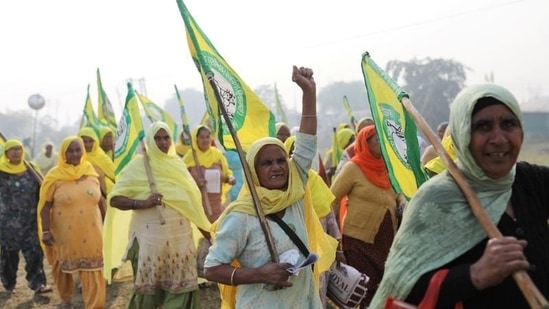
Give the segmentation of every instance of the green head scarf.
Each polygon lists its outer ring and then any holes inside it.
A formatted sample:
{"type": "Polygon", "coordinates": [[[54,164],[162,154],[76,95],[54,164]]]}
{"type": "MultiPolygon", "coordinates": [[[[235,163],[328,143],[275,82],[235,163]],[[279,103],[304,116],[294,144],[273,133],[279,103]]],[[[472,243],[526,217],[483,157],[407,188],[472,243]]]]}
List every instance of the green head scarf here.
{"type": "MultiPolygon", "coordinates": [[[[384,276],[369,308],[382,308],[388,295],[401,300],[405,299],[421,275],[451,262],[485,238],[486,234],[474,216],[463,194],[452,177],[445,171],[423,184],[410,201],[404,213],[402,224],[396,235],[386,262],[384,276]]],[[[471,119],[475,105],[480,98],[493,97],[509,108],[522,123],[522,116],[517,101],[507,89],[491,84],[484,84],[466,88],[458,94],[451,106],[449,126],[458,160],[456,164],[476,193],[491,220],[497,224],[504,212],[511,196],[511,188],[515,174],[514,168],[505,176],[499,179],[488,178],[475,162],[469,150],[471,138],[471,119]]]]}

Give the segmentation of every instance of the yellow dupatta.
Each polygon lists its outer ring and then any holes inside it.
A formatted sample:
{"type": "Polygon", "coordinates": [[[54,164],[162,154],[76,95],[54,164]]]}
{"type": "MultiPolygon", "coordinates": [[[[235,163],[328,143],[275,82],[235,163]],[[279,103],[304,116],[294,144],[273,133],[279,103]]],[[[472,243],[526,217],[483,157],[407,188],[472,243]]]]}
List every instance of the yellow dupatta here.
{"type": "Polygon", "coordinates": [[[79,130],[78,136],[85,136],[93,139],[94,141],[91,151],[86,153],[87,160],[94,166],[101,170],[105,175],[111,182],[110,188],[115,180],[115,167],[113,162],[111,158],[104,152],[100,146],[100,142],[95,131],[89,127],[85,127],[79,130]]]}
{"type": "MultiPolygon", "coordinates": [[[[335,198],[334,194],[326,184],[320,175],[312,169],[310,169],[308,174],[309,176],[306,187],[311,193],[310,196],[312,205],[318,217],[322,218],[329,214],[331,210],[331,204],[335,198]]],[[[293,151],[292,146],[293,148],[296,139],[295,135],[288,137],[284,143],[284,146],[287,152],[291,154],[293,151]]]]}
{"type": "MultiPolygon", "coordinates": [[[[114,130],[107,126],[100,126],[99,131],[99,139],[100,145],[103,141],[103,140],[108,133],[111,133],[113,136],[113,140],[115,137],[115,133],[117,133],[112,131],[114,130]]],[[[110,158],[112,162],[114,159],[114,151],[111,149],[112,150],[104,151],[108,158],[110,158]]]]}
{"type": "MultiPolygon", "coordinates": [[[[37,215],[38,231],[38,235],[42,235],[42,227],[41,212],[47,200],[46,196],[53,185],[58,181],[68,181],[77,180],[84,176],[90,176],[99,177],[91,163],[87,161],[86,154],[83,142],[81,138],[77,136],[67,136],[62,142],[57,165],[50,170],[45,176],[40,189],[37,215]],[[82,155],[78,165],[73,165],[66,162],[66,153],[69,146],[74,140],[80,144],[82,151],[82,155]]],[[[50,250],[46,250],[46,246],[40,241],[42,247],[48,258],[49,263],[52,265],[53,261],[50,250]]]]}
{"type": "MultiPolygon", "coordinates": [[[[275,138],[267,137],[254,142],[250,148],[246,156],[246,160],[251,172],[253,184],[259,198],[261,206],[265,214],[275,213],[283,210],[302,199],[303,199],[305,228],[308,237],[310,250],[318,254],[319,258],[314,268],[313,275],[316,287],[319,287],[319,277],[321,273],[328,270],[335,259],[335,253],[337,246],[337,240],[326,234],[321,225],[318,217],[313,208],[309,191],[305,189],[295,162],[289,158],[289,167],[288,186],[286,190],[271,190],[260,186],[259,180],[255,168],[255,159],[261,148],[267,145],[275,145],[285,150],[286,155],[288,158],[288,153],[281,141],[275,138]]],[[[241,191],[237,199],[227,207],[217,220],[212,225],[211,232],[212,238],[215,242],[215,233],[228,213],[235,211],[257,216],[252,197],[247,186],[243,186],[241,191]]],[[[222,302],[221,308],[235,308],[237,287],[227,285],[219,284],[222,302]]],[[[236,259],[231,265],[239,265],[236,259]]]]}
{"type": "Polygon", "coordinates": [[[26,171],[27,169],[24,163],[25,154],[25,150],[22,142],[16,139],[10,139],[5,142],[4,147],[4,154],[0,158],[0,170],[6,173],[11,174],[20,174],[26,171]],[[9,160],[5,154],[10,148],[21,146],[22,152],[21,161],[17,164],[13,164],[9,162],[9,160]]]}
{"type": "MultiPolygon", "coordinates": [[[[199,161],[200,165],[207,168],[218,162],[221,163],[224,175],[228,176],[232,175],[228,167],[227,161],[222,152],[214,146],[210,146],[207,150],[203,151],[199,148],[198,143],[197,137],[199,132],[202,128],[209,130],[207,126],[203,125],[200,125],[191,131],[191,146],[195,151],[199,161]]],[[[190,168],[196,165],[191,151],[187,151],[183,158],[185,165],[190,168]]]]}
{"type": "MultiPolygon", "coordinates": [[[[446,169],[446,165],[439,156],[438,156],[426,163],[424,167],[428,170],[434,172],[435,174],[439,174],[446,169]]],[[[452,161],[456,161],[457,157],[453,144],[452,139],[450,133],[443,138],[441,142],[444,148],[447,152],[452,161]]]]}

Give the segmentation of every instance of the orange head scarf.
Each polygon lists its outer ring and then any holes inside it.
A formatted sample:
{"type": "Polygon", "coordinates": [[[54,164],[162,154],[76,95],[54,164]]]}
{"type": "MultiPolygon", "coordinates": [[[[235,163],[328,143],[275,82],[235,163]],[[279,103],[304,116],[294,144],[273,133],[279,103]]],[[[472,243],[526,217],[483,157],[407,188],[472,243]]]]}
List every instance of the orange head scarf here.
{"type": "Polygon", "coordinates": [[[376,133],[375,127],[371,125],[363,128],[358,134],[355,144],[356,155],[350,160],[358,165],[368,180],[375,185],[383,189],[387,189],[390,188],[390,184],[387,170],[384,162],[382,158],[376,158],[372,155],[368,146],[368,139],[376,133]]]}

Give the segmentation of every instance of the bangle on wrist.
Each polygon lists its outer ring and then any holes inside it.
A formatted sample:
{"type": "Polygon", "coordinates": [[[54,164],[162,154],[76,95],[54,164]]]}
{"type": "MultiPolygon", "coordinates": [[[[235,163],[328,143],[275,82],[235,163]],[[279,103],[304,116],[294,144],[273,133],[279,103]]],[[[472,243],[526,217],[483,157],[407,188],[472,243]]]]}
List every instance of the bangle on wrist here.
{"type": "Polygon", "coordinates": [[[46,230],[47,231],[43,231],[42,234],[50,234],[50,231],[46,230]]]}
{"type": "Polygon", "coordinates": [[[234,280],[234,276],[238,268],[239,267],[235,267],[232,272],[230,278],[230,282],[231,286],[235,286],[234,280]]]}
{"type": "Polygon", "coordinates": [[[318,116],[315,114],[303,114],[302,113],[301,118],[315,118],[318,116]]]}
{"type": "Polygon", "coordinates": [[[131,208],[135,210],[136,208],[137,210],[137,200],[132,200],[131,208]]]}

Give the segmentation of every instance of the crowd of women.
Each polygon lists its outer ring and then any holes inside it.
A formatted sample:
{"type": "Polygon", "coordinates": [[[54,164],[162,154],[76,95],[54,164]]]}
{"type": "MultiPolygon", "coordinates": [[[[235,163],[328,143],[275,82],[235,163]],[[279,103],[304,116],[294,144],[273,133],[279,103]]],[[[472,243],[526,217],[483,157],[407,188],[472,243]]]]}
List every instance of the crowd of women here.
{"type": "Polygon", "coordinates": [[[72,308],[77,277],[86,308],[104,308],[107,288],[113,274],[129,265],[134,284],[127,308],[201,308],[198,272],[203,271],[204,278],[219,285],[223,308],[326,308],[327,270],[334,265],[348,264],[369,277],[367,295],[358,306],[362,308],[384,308],[387,299],[396,299],[418,306],[435,277],[444,270],[436,308],[453,308],[457,303],[466,308],[530,308],[532,293],[524,293],[524,287],[514,281],[517,272],[531,277],[531,290],[539,289],[538,298],[549,297],[549,193],[544,189],[549,181],[549,168],[517,161],[524,136],[521,111],[515,97],[505,89],[495,85],[481,85],[465,88],[452,103],[448,128],[440,137],[467,183],[478,197],[490,219],[503,236],[487,237],[456,181],[436,154],[425,165],[431,177],[407,203],[391,184],[380,147],[378,134],[371,118],[362,119],[353,127],[342,125],[335,130],[335,142],[318,167],[314,162],[319,158],[317,148],[316,87],[312,69],[293,66],[292,79],[302,91],[302,108],[299,130],[292,136],[286,124],[277,124],[277,137],[261,138],[251,145],[245,156],[251,179],[237,194],[230,194],[230,187],[238,183],[224,153],[215,146],[210,129],[200,125],[174,145],[169,127],[163,122],[152,123],[146,133],[142,151],[118,175],[114,174],[112,131],[82,128],[77,135],[65,137],[56,153],[53,143],[46,143],[35,164],[25,160],[23,144],[16,138],[6,141],[0,163],[0,279],[6,291],[13,292],[16,282],[20,251],[24,257],[27,287],[41,294],[53,291],[46,281],[43,259],[50,265],[55,288],[62,302],[61,308],[72,308]],[[129,214],[119,263],[105,267],[104,254],[113,255],[110,249],[105,249],[104,224],[113,210],[129,214]],[[202,270],[198,266],[196,242],[200,235],[210,246],[202,270]],[[312,252],[318,256],[317,262],[294,273],[291,268],[307,258],[312,252]]]}

